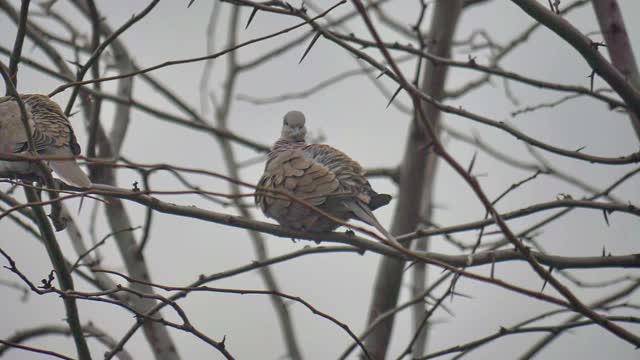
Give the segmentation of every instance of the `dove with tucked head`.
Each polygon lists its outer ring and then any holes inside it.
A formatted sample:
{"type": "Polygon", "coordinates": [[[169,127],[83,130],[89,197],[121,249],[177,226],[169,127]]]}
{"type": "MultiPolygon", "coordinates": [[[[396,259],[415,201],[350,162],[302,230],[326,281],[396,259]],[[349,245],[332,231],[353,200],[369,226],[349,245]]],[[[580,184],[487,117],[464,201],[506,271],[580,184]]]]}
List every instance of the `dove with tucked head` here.
{"type": "Polygon", "coordinates": [[[259,181],[258,187],[267,191],[256,191],[255,202],[267,217],[275,219],[281,225],[298,230],[317,232],[327,232],[335,229],[341,225],[306,205],[277,194],[283,192],[305,201],[338,219],[345,221],[352,219],[360,220],[375,227],[386,236],[390,236],[373,215],[372,211],[389,203],[392,196],[375,192],[367,180],[360,164],[339,150],[324,144],[307,144],[305,140],[306,135],[305,116],[300,111],[290,111],[284,117],[281,135],[270,151],[263,175],[259,181]]]}
{"type": "MultiPolygon", "coordinates": [[[[28,121],[32,134],[33,143],[38,154],[51,156],[70,157],[80,154],[80,148],[70,123],[60,107],[46,95],[32,94],[19,95],[26,108],[28,121]]],[[[19,154],[28,152],[27,137],[21,117],[21,113],[18,104],[12,96],[0,97],[0,152],[19,154]]],[[[87,188],[91,186],[91,181],[73,158],[68,160],[49,160],[45,162],[64,182],[78,187],[87,188]]],[[[36,170],[30,164],[22,162],[0,161],[0,172],[18,175],[23,175],[27,172],[36,170]]]]}

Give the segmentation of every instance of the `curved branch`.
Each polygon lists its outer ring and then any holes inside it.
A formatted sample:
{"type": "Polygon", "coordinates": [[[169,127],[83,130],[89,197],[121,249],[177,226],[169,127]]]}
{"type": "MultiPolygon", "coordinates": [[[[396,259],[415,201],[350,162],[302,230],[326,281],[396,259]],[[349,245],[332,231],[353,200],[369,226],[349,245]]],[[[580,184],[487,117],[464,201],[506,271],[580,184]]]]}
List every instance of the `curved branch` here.
{"type": "MultiPolygon", "coordinates": [[[[14,345],[30,340],[30,339],[48,335],[57,335],[70,336],[71,332],[69,328],[61,325],[43,325],[36,327],[18,331],[12,336],[5,341],[13,345],[8,345],[0,346],[0,356],[1,356],[14,345]]],[[[108,335],[103,331],[90,323],[82,327],[83,332],[95,338],[109,348],[114,347],[116,343],[113,338],[108,335]]],[[[117,355],[120,360],[131,360],[134,358],[126,351],[124,350],[117,355]]]]}
{"type": "Polygon", "coordinates": [[[5,346],[10,347],[16,348],[32,352],[42,354],[61,359],[68,360],[74,360],[74,359],[65,355],[54,352],[49,350],[36,348],[19,344],[4,340],[0,339],[0,344],[4,344],[5,346]]]}
{"type": "Polygon", "coordinates": [[[599,53],[596,45],[588,38],[566,20],[560,16],[549,10],[539,2],[532,0],[511,0],[533,18],[544,25],[563,39],[581,54],[594,71],[604,79],[622,98],[627,104],[630,109],[636,116],[640,116],[640,92],[631,85],[620,72],[599,53]]]}

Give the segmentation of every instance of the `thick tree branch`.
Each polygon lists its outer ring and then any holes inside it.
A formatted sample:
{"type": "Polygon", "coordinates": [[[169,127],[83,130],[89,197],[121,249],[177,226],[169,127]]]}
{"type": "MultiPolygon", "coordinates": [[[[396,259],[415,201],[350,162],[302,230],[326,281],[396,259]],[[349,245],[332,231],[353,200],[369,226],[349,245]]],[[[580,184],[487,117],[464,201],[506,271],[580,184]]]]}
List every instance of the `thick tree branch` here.
{"type": "MultiPolygon", "coordinates": [[[[617,0],[599,0],[592,2],[599,25],[606,42],[608,51],[613,65],[621,72],[635,89],[640,91],[640,75],[623,18],[617,0]]],[[[633,112],[629,114],[634,130],[639,140],[640,138],[640,116],[633,112]]]]}
{"type": "Polygon", "coordinates": [[[511,0],[533,18],[554,32],[581,54],[594,71],[604,79],[621,97],[625,101],[631,112],[640,117],[640,90],[634,88],[628,80],[610,63],[599,53],[596,45],[588,38],[566,20],[557,14],[551,11],[539,2],[532,0],[511,0]]]}
{"type": "MultiPolygon", "coordinates": [[[[9,69],[9,75],[13,83],[17,86],[17,81],[18,65],[21,60],[21,57],[24,40],[26,33],[26,27],[27,25],[30,0],[22,0],[20,14],[20,19],[18,25],[18,29],[14,43],[13,52],[12,50],[11,55],[9,69]]],[[[9,95],[9,91],[7,88],[7,95],[9,95]]]]}
{"type": "MultiPolygon", "coordinates": [[[[546,281],[564,297],[570,303],[572,308],[590,319],[613,334],[636,346],[640,346],[640,337],[620,326],[608,320],[585,305],[571,290],[556,279],[531,256],[530,251],[515,235],[496,210],[480,186],[476,178],[472,177],[465,168],[460,165],[443,146],[437,137],[433,125],[426,120],[425,116],[421,113],[425,128],[431,139],[434,152],[444,159],[451,167],[468,185],[485,208],[488,214],[495,219],[496,223],[509,242],[524,254],[533,271],[542,279],[546,281]]],[[[369,30],[379,45],[379,49],[392,66],[393,70],[403,87],[409,91],[411,95],[417,110],[422,113],[420,105],[421,94],[408,83],[398,66],[394,62],[388,51],[383,45],[379,35],[359,0],[352,0],[358,9],[369,30]]],[[[404,253],[404,248],[392,242],[389,245],[404,253]]],[[[640,102],[636,105],[640,107],[640,102]]]]}
{"type": "MultiPolygon", "coordinates": [[[[38,227],[42,235],[47,252],[57,275],[60,288],[64,291],[74,291],[73,281],[59,245],[47,218],[42,206],[37,205],[33,205],[32,209],[37,221],[38,227]]],[[[66,311],[67,321],[72,332],[73,338],[75,342],[79,360],[90,360],[91,356],[83,332],[76,303],[74,299],[63,299],[66,311]]],[[[38,195],[34,189],[25,188],[25,192],[27,199],[30,203],[38,203],[40,200],[38,195]]]]}

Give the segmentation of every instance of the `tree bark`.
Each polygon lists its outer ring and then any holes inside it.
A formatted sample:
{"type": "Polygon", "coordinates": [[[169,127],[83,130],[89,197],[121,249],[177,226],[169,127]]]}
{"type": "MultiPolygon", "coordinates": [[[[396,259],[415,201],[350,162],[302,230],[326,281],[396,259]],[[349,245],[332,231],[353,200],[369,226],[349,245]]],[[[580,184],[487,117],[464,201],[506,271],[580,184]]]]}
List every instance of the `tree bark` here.
{"type": "MultiPolygon", "coordinates": [[[[422,216],[430,217],[432,204],[432,189],[436,166],[435,154],[430,150],[431,139],[421,127],[419,119],[414,118],[411,124],[401,168],[398,201],[392,225],[390,230],[392,234],[397,235],[414,231],[423,220],[422,216]]],[[[368,324],[374,322],[378,315],[394,308],[397,304],[402,281],[404,262],[386,257],[381,260],[373,291],[372,302],[370,306],[368,324]]],[[[437,0],[435,4],[429,35],[429,52],[442,57],[449,57],[451,40],[462,8],[462,0],[437,0]]],[[[384,359],[387,351],[393,328],[394,317],[390,317],[376,328],[366,340],[365,345],[374,359],[384,359]]],[[[444,84],[448,67],[427,62],[420,87],[436,99],[441,100],[444,92],[444,84]]],[[[440,111],[433,106],[424,103],[424,113],[437,129],[440,111]]],[[[423,239],[419,246],[426,248],[426,239],[423,239]]],[[[423,280],[422,275],[418,275],[419,281],[423,280]]],[[[421,313],[425,313],[422,306],[421,313]]],[[[425,338],[422,343],[427,343],[425,338]]]]}
{"type": "MultiPolygon", "coordinates": [[[[599,0],[592,2],[598,22],[606,43],[608,52],[612,63],[626,78],[636,90],[640,91],[640,76],[629,38],[617,0],[599,0]]],[[[640,140],[640,119],[637,114],[630,112],[630,118],[632,125],[639,140],[640,140]]]]}

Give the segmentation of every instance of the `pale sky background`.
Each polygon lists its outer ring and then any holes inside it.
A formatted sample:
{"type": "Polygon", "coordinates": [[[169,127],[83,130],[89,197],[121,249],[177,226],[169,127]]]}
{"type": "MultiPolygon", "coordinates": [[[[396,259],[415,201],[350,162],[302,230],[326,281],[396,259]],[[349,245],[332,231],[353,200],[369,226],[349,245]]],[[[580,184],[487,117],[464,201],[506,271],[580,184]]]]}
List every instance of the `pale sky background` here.
{"type": "MultiPolygon", "coordinates": [[[[304,111],[312,134],[325,134],[327,142],[359,160],[365,167],[394,166],[400,161],[410,118],[393,107],[385,109],[387,101],[365,76],[348,79],[309,98],[262,106],[236,101],[231,109],[230,126],[237,133],[267,144],[277,139],[283,113],[295,108],[304,111]]],[[[495,78],[491,85],[449,103],[509,124],[546,142],[569,149],[585,146],[585,152],[606,156],[626,155],[638,150],[638,142],[626,117],[609,111],[604,104],[581,98],[551,110],[543,110],[511,118],[510,113],[519,108],[559,98],[563,93],[541,91],[515,83],[510,86],[521,104],[515,107],[504,95],[502,79],[495,78]]],[[[146,256],[153,281],[176,286],[188,285],[202,274],[211,274],[249,263],[256,259],[246,231],[187,218],[156,214],[146,256]]],[[[326,254],[307,256],[272,267],[283,292],[298,296],[350,326],[356,334],[364,330],[370,295],[380,256],[368,253],[364,257],[352,254],[326,254]]],[[[280,359],[286,353],[274,311],[267,296],[216,294],[194,294],[179,302],[198,329],[219,341],[225,334],[227,349],[239,359],[280,359]]],[[[555,307],[463,278],[455,289],[473,298],[456,297],[445,302],[455,315],[438,310],[429,347],[434,351],[482,337],[555,307]]],[[[142,68],[168,61],[199,56],[205,54],[205,32],[213,1],[199,0],[188,10],[185,1],[162,1],[149,15],[120,37],[142,68]]],[[[134,109],[123,151],[129,158],[142,163],[162,162],[223,172],[225,168],[218,144],[209,136],[160,121],[134,109]]],[[[604,247],[614,255],[639,253],[640,222],[633,216],[615,213],[609,216],[611,226],[607,226],[600,211],[578,210],[546,228],[538,239],[553,255],[598,256],[604,247]]],[[[301,65],[297,64],[306,44],[238,78],[237,93],[263,97],[304,90],[331,76],[358,66],[353,57],[332,43],[321,38],[301,65]]],[[[577,53],[547,29],[536,30],[529,43],[502,61],[503,68],[558,83],[588,86],[590,69],[577,53]]],[[[636,359],[638,350],[594,325],[564,334],[538,356],[542,359],[636,359]]],[[[6,339],[17,330],[44,324],[63,324],[64,308],[58,297],[30,295],[24,304],[18,291],[0,285],[0,338],[6,339]]],[[[494,1],[488,6],[475,7],[463,15],[455,39],[466,39],[473,30],[486,29],[497,43],[505,43],[534,21],[509,1],[494,1]]],[[[352,342],[346,333],[333,324],[313,314],[297,303],[290,306],[302,351],[307,359],[334,359],[352,342]]],[[[437,205],[435,221],[443,226],[481,219],[485,212],[466,184],[446,166],[440,166],[435,188],[437,205]]],[[[35,283],[46,276],[52,267],[43,247],[5,218],[0,223],[0,245],[35,283]]],[[[558,194],[585,195],[580,189],[542,175],[498,203],[498,210],[507,211],[555,199],[558,194]]],[[[474,170],[491,199],[532,173],[514,170],[480,152],[474,170]]],[[[161,69],[153,74],[195,108],[199,108],[199,83],[204,62],[161,69]]],[[[542,151],[543,156],[566,171],[602,189],[636,166],[606,166],[561,159],[542,151]]],[[[135,322],[127,311],[102,304],[79,302],[82,322],[92,321],[117,339],[135,322]]],[[[511,136],[455,116],[444,115],[445,123],[470,134],[472,130],[493,146],[519,158],[533,161],[523,144],[511,136]]],[[[470,353],[468,359],[509,359],[518,357],[543,335],[532,334],[507,337],[470,353]]],[[[145,1],[97,1],[99,11],[114,29],[147,6],[145,1]]],[[[223,357],[190,334],[170,330],[183,359],[217,359],[223,357]]],[[[299,20],[259,12],[248,30],[239,32],[243,41],[287,27],[299,20]]],[[[524,263],[497,264],[496,276],[536,290],[543,284],[524,263]]],[[[22,65],[18,85],[22,93],[51,91],[61,83],[22,65]]],[[[640,14],[640,1],[620,0],[636,57],[640,59],[640,26],[633,15],[640,14]]],[[[389,358],[396,358],[412,335],[409,311],[398,316],[389,358]]],[[[305,27],[281,37],[246,47],[237,52],[241,63],[309,30],[305,27]]],[[[173,113],[181,113],[139,80],[134,83],[135,99],[173,113]]],[[[210,284],[217,287],[260,289],[264,287],[257,271],[210,284]]],[[[51,335],[28,343],[75,356],[72,339],[51,335]]],[[[585,33],[599,30],[590,5],[569,14],[568,19],[585,33]]],[[[284,254],[315,243],[267,236],[270,255],[284,254]]],[[[418,1],[400,0],[385,8],[404,23],[414,23],[418,1]]],[[[627,201],[640,204],[640,178],[633,178],[613,193],[627,201]]],[[[58,1],[54,7],[88,34],[91,26],[65,0],[58,1]]],[[[152,358],[141,330],[125,346],[138,359],[152,358]]],[[[475,149],[454,140],[446,140],[450,152],[463,164],[468,164],[475,149]]],[[[124,271],[113,241],[100,249],[104,259],[103,266],[124,271]]],[[[0,13],[0,45],[12,47],[16,26],[0,13]]],[[[585,280],[603,280],[638,271],[580,271],[572,273],[585,280]]],[[[195,197],[167,197],[163,200],[233,213],[231,208],[221,208],[195,197]]],[[[450,90],[480,75],[454,68],[447,86],[450,90]]],[[[213,92],[220,93],[225,63],[222,57],[215,62],[211,83],[213,92]]],[[[191,178],[205,189],[226,192],[226,183],[202,177],[191,178]]],[[[178,189],[178,184],[168,175],[158,175],[151,182],[156,189],[178,189]]],[[[88,200],[77,220],[89,240],[89,217],[94,204],[88,200]]],[[[231,6],[224,3],[216,50],[224,47],[226,22],[231,6]]],[[[145,208],[132,204],[127,207],[134,225],[143,225],[145,208]]],[[[261,163],[242,170],[243,180],[256,182],[263,168],[261,163]]],[[[601,297],[604,291],[579,289],[575,291],[584,302],[601,297]]],[[[431,241],[433,251],[457,253],[438,236],[431,241]]],[[[127,187],[138,178],[134,172],[121,171],[118,178],[120,186],[127,187]]],[[[77,258],[65,233],[57,234],[68,259],[77,258]]],[[[40,359],[45,357],[12,349],[6,359],[40,359]]],[[[375,179],[372,184],[379,192],[396,192],[391,182],[375,179]]],[[[110,232],[101,209],[96,233],[99,239],[110,232]]],[[[26,41],[23,55],[43,61],[43,54],[26,41]]],[[[395,202],[377,212],[383,224],[389,224],[395,202]]],[[[510,222],[516,231],[549,213],[510,222]]],[[[80,115],[72,119],[82,145],[87,142],[80,115]]],[[[350,30],[366,38],[360,19],[349,22],[350,30]]],[[[89,339],[95,359],[101,358],[106,348],[89,339]]],[[[255,152],[236,146],[239,159],[255,158],[255,152]]],[[[104,105],[102,121],[110,125],[114,108],[104,105]]],[[[404,40],[392,31],[381,31],[386,41],[404,40]]],[[[67,34],[49,21],[36,20],[59,34],[67,34]]],[[[456,235],[470,242],[478,234],[474,231],[456,235]]],[[[0,280],[17,281],[9,271],[2,270],[0,280]]],[[[470,52],[481,63],[486,63],[486,52],[470,52]]],[[[331,14],[335,17],[352,9],[348,3],[331,14]]],[[[70,90],[54,98],[65,105],[70,90]]],[[[90,286],[75,278],[78,289],[91,290],[90,286]]],[[[106,83],[104,89],[113,94],[116,83],[106,83]]],[[[489,267],[471,269],[487,276],[489,267]]],[[[395,87],[388,78],[381,81],[393,91],[395,87]]],[[[440,269],[430,269],[432,279],[440,274],[440,269]]],[[[323,9],[334,2],[316,1],[323,9]]],[[[378,60],[382,56],[373,49],[368,52],[378,60]]],[[[168,309],[162,313],[170,319],[176,318],[168,309]]],[[[640,334],[640,326],[624,326],[640,334]]],[[[241,22],[245,22],[250,13],[244,9],[241,22]]],[[[408,285],[400,301],[408,300],[408,285]]],[[[407,102],[408,98],[401,94],[396,101],[407,102]]],[[[637,293],[629,301],[639,303],[637,293]]],[[[596,88],[605,83],[597,78],[596,88]]]]}

